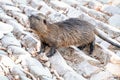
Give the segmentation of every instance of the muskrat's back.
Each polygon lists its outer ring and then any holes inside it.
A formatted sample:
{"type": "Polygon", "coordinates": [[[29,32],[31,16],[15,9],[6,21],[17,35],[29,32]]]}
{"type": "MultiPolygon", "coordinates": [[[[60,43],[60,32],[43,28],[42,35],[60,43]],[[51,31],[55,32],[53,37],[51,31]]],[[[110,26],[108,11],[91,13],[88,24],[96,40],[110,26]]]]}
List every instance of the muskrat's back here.
{"type": "MultiPolygon", "coordinates": [[[[56,41],[57,41],[56,43],[57,47],[67,47],[71,45],[80,46],[81,46],[91,43],[93,41],[94,41],[95,36],[94,32],[94,28],[93,25],[92,25],[89,23],[85,21],[75,18],[70,18],[70,19],[60,22],[55,23],[52,25],[56,25],[58,26],[58,30],[56,30],[57,32],[57,36],[56,41]]],[[[51,28],[52,30],[52,27],[51,28]]]]}

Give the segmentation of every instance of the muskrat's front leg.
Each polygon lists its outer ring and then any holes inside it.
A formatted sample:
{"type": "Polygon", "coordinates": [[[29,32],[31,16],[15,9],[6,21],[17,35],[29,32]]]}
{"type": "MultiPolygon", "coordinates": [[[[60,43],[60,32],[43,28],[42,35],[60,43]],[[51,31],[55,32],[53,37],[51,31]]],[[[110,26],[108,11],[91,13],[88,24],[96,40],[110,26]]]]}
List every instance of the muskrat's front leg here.
{"type": "Polygon", "coordinates": [[[89,54],[92,54],[95,47],[95,41],[92,41],[90,44],[90,49],[89,54]]]}
{"type": "Polygon", "coordinates": [[[48,54],[47,53],[47,57],[49,57],[53,56],[56,52],[56,48],[57,47],[53,46],[49,48],[51,49],[50,50],[48,54]]]}
{"type": "Polygon", "coordinates": [[[87,46],[85,45],[83,46],[78,46],[79,49],[82,50],[87,46]]]}
{"type": "Polygon", "coordinates": [[[49,45],[43,42],[41,42],[41,47],[39,53],[38,51],[39,54],[43,52],[45,52],[46,45],[47,46],[49,45]]]}

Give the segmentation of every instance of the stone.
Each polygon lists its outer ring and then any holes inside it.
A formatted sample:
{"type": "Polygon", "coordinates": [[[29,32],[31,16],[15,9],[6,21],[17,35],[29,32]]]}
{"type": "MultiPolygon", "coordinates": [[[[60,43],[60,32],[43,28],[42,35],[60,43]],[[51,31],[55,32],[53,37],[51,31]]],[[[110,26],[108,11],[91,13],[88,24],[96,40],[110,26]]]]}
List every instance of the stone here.
{"type": "Polygon", "coordinates": [[[28,52],[33,54],[34,53],[37,51],[38,53],[40,51],[41,43],[41,42],[32,36],[28,34],[27,34],[22,38],[21,42],[24,47],[28,50],[28,52]]]}
{"type": "Polygon", "coordinates": [[[102,71],[98,73],[93,75],[94,76],[91,76],[90,80],[114,80],[113,76],[110,72],[106,71],[102,71]]]}
{"type": "Polygon", "coordinates": [[[8,34],[4,36],[1,41],[3,45],[3,47],[6,47],[14,45],[15,46],[21,47],[21,45],[19,41],[15,38],[13,34],[8,34]]]}
{"type": "Polygon", "coordinates": [[[14,46],[8,46],[8,47],[7,51],[12,54],[15,55],[30,55],[26,50],[20,47],[14,46]]]}
{"type": "Polygon", "coordinates": [[[112,73],[112,74],[117,76],[120,77],[120,64],[108,63],[106,66],[106,70],[107,70],[112,73]]]}
{"type": "Polygon", "coordinates": [[[13,11],[20,12],[22,11],[18,8],[10,5],[2,5],[2,8],[6,11],[13,11]]]}
{"type": "Polygon", "coordinates": [[[4,66],[11,67],[15,66],[14,61],[11,60],[8,56],[2,55],[0,53],[1,62],[4,66]]]}
{"type": "MultiPolygon", "coordinates": [[[[78,65],[78,69],[81,69],[78,71],[80,71],[84,72],[82,74],[86,77],[90,77],[92,73],[93,74],[101,70],[96,66],[94,66],[90,64],[86,61],[84,61],[82,62],[78,65]]],[[[81,72],[79,72],[79,73],[80,73],[81,72]]]]}
{"type": "Polygon", "coordinates": [[[40,63],[37,59],[30,57],[26,57],[25,60],[26,65],[27,65],[30,70],[30,72],[36,76],[37,77],[39,77],[45,79],[45,77],[49,78],[50,80],[52,77],[52,76],[49,70],[40,63]],[[43,75],[44,75],[44,76],[43,77],[43,75]]]}
{"type": "Polygon", "coordinates": [[[12,25],[14,27],[13,32],[13,34],[17,37],[15,38],[20,39],[22,35],[23,36],[25,34],[24,27],[25,26],[23,26],[16,21],[14,20],[9,20],[5,23],[12,25]]]}
{"type": "Polygon", "coordinates": [[[5,55],[9,54],[8,53],[2,50],[0,50],[0,54],[5,55]]]}
{"type": "Polygon", "coordinates": [[[101,8],[101,12],[102,11],[105,13],[110,14],[108,15],[120,14],[120,8],[119,8],[115,6],[109,5],[105,5],[101,8]]]}
{"type": "Polygon", "coordinates": [[[96,0],[99,1],[103,3],[108,3],[109,0],[96,0]]]}
{"type": "Polygon", "coordinates": [[[4,35],[2,34],[4,33],[0,33],[0,39],[2,39],[4,35]]]}
{"type": "Polygon", "coordinates": [[[117,55],[115,54],[111,56],[110,59],[111,63],[118,64],[120,64],[120,57],[117,53],[117,55]]]}
{"type": "Polygon", "coordinates": [[[110,5],[114,5],[120,8],[120,0],[110,0],[107,2],[112,4],[110,5]]]}
{"type": "MultiPolygon", "coordinates": [[[[11,25],[3,23],[4,22],[0,22],[0,33],[2,33],[6,34],[11,32],[13,29],[13,27],[11,25]]],[[[1,35],[2,35],[3,34],[1,34],[1,35]]]]}
{"type": "Polygon", "coordinates": [[[0,80],[9,80],[6,76],[0,75],[0,80]]]}
{"type": "Polygon", "coordinates": [[[115,39],[119,42],[120,42],[120,36],[115,39]]]}
{"type": "Polygon", "coordinates": [[[12,1],[10,0],[0,0],[0,5],[6,4],[13,5],[12,1]]]}
{"type": "Polygon", "coordinates": [[[16,4],[22,4],[27,5],[27,1],[29,0],[14,0],[12,1],[16,4]]]}
{"type": "Polygon", "coordinates": [[[50,60],[51,64],[56,71],[57,71],[59,75],[62,75],[65,80],[86,80],[83,76],[74,71],[73,68],[68,65],[67,64],[66,62],[60,54],[61,53],[57,52],[54,54],[55,55],[51,57],[50,60]]]}
{"type": "Polygon", "coordinates": [[[108,22],[110,25],[120,29],[120,15],[116,14],[112,16],[108,21],[108,22]]]}

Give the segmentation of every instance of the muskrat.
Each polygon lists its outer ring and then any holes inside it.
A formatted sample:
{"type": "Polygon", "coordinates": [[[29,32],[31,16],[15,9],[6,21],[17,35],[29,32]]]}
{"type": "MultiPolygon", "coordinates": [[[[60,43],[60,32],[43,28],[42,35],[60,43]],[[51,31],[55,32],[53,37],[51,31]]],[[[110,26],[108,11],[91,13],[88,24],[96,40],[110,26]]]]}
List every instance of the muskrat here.
{"type": "Polygon", "coordinates": [[[95,44],[95,34],[99,36],[99,37],[115,46],[120,48],[120,44],[118,44],[112,41],[103,35],[90,23],[86,21],[78,19],[79,18],[70,18],[63,21],[52,23],[49,22],[45,19],[39,16],[32,15],[29,17],[30,23],[30,28],[34,30],[35,30],[36,34],[38,34],[38,36],[39,36],[42,43],[41,47],[41,51],[43,51],[45,47],[45,46],[49,46],[50,47],[50,51],[48,55],[48,56],[52,56],[56,51],[56,49],[64,47],[70,47],[72,45],[76,46],[81,49],[85,47],[86,45],[90,45],[90,49],[89,53],[91,54],[93,52],[95,44]]]}

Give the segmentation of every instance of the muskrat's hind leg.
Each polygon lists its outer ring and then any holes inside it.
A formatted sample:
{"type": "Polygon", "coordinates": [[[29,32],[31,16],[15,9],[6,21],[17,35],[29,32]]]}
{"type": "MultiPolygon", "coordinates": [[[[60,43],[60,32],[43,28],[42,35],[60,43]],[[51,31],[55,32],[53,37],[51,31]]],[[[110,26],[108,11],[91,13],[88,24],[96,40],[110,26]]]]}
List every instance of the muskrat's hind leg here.
{"type": "Polygon", "coordinates": [[[95,47],[95,41],[92,41],[90,44],[90,49],[89,54],[92,54],[95,47]]]}
{"type": "Polygon", "coordinates": [[[83,46],[78,46],[79,49],[82,50],[87,46],[85,45],[83,46]]]}
{"type": "Polygon", "coordinates": [[[48,52],[47,57],[49,57],[53,56],[56,52],[56,47],[52,46],[54,47],[51,47],[49,53],[48,52]]]}

